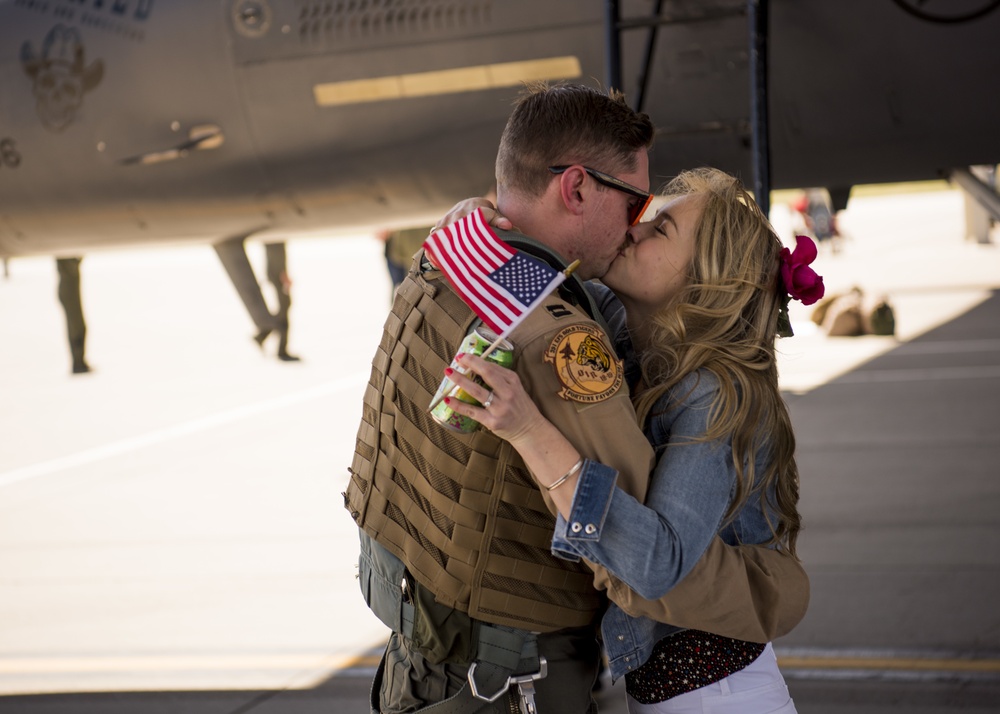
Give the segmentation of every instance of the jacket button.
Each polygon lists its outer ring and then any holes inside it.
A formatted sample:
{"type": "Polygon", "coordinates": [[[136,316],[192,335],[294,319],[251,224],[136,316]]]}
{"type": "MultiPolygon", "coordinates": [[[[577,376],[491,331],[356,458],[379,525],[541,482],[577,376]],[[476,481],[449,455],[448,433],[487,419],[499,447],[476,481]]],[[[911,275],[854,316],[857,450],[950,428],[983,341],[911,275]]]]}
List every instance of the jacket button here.
{"type": "Polygon", "coordinates": [[[582,525],[578,522],[574,522],[570,527],[572,532],[575,533],[579,533],[582,529],[582,525]]]}
{"type": "Polygon", "coordinates": [[[593,524],[588,524],[585,528],[585,530],[586,534],[590,535],[594,534],[597,530],[596,526],[593,524]]]}

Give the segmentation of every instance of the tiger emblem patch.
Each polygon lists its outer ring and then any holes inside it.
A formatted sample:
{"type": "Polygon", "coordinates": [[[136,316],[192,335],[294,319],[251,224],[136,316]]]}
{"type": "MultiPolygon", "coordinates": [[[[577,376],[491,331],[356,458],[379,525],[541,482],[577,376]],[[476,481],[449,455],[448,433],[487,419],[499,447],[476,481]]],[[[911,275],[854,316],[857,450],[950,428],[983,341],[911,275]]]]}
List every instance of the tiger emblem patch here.
{"type": "Polygon", "coordinates": [[[582,403],[595,403],[608,399],[617,393],[623,383],[623,371],[620,362],[609,346],[601,330],[594,325],[576,324],[562,329],[551,342],[544,355],[544,361],[553,364],[562,388],[558,394],[561,398],[582,403]]]}

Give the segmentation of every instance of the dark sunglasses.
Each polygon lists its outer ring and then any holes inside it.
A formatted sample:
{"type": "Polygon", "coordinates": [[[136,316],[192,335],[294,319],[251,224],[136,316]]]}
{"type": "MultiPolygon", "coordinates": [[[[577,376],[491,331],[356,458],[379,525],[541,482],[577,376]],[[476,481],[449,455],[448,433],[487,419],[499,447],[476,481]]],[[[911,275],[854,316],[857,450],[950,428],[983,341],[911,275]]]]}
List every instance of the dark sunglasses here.
{"type": "MultiPolygon", "coordinates": [[[[653,199],[653,195],[627,183],[613,176],[585,166],[584,171],[599,183],[635,197],[640,200],[629,205],[628,212],[629,226],[635,226],[639,221],[653,199]]],[[[572,166],[551,166],[547,169],[554,174],[558,175],[563,173],[572,166]]]]}

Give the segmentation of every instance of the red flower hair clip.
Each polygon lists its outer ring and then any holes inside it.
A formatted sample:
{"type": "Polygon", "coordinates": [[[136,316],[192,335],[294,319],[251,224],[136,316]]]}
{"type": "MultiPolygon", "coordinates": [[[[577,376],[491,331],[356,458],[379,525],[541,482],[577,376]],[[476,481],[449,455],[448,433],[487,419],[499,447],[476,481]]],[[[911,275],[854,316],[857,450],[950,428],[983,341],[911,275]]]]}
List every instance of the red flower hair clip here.
{"type": "Polygon", "coordinates": [[[779,257],[778,289],[781,300],[778,323],[778,335],[784,337],[794,336],[788,314],[788,305],[791,299],[799,300],[804,305],[811,305],[823,297],[825,293],[823,278],[809,266],[817,257],[817,246],[809,236],[796,235],[796,248],[792,252],[786,247],[781,250],[779,257]]]}

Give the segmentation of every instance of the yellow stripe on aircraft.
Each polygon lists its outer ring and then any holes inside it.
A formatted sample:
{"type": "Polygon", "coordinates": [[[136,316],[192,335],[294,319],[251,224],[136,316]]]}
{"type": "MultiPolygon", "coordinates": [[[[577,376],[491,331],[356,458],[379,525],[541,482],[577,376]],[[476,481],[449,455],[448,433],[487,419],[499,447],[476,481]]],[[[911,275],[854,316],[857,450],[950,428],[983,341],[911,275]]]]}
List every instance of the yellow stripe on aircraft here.
{"type": "Polygon", "coordinates": [[[453,69],[320,84],[314,86],[314,95],[317,106],[335,106],[476,91],[515,86],[526,81],[541,81],[579,78],[582,72],[579,60],[575,55],[542,59],[473,66],[453,69]]]}

